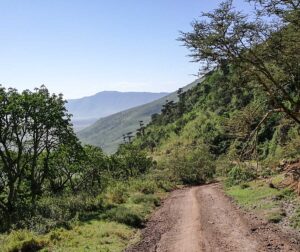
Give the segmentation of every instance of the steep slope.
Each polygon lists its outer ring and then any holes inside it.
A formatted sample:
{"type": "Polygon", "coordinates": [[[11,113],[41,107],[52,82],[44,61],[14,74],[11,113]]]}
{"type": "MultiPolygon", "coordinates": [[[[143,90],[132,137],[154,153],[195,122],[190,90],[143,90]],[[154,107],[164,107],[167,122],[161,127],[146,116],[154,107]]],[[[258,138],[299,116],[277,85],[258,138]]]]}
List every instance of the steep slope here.
{"type": "Polygon", "coordinates": [[[73,115],[73,123],[76,130],[82,129],[90,125],[96,121],[100,118],[131,108],[154,101],[168,94],[163,92],[159,93],[143,92],[129,92],[107,91],[103,91],[105,92],[100,92],[92,96],[85,97],[78,99],[74,99],[68,100],[67,107],[68,111],[73,115]]]}
{"type": "MultiPolygon", "coordinates": [[[[123,111],[100,119],[89,127],[78,132],[77,134],[81,141],[84,143],[90,144],[102,147],[105,152],[111,153],[117,150],[119,144],[122,143],[122,134],[129,132],[135,132],[139,125],[139,121],[142,120],[146,124],[150,122],[152,114],[159,113],[167,100],[172,101],[178,101],[177,92],[174,92],[170,94],[147,104],[123,111]]],[[[184,87],[183,92],[195,86],[201,80],[197,80],[192,83],[184,87]]]]}

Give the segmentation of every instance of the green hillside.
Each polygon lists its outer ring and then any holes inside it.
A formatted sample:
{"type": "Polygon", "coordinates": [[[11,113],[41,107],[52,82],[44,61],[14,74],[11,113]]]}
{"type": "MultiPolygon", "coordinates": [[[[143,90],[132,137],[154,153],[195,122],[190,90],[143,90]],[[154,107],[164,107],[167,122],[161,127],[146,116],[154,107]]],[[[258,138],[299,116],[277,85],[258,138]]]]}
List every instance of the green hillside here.
{"type": "Polygon", "coordinates": [[[99,119],[119,112],[125,110],[139,106],[156,100],[169,94],[168,93],[162,92],[158,93],[146,92],[129,92],[107,91],[103,91],[94,95],[85,97],[78,99],[70,99],[66,105],[66,107],[72,115],[72,122],[74,127],[77,132],[91,125],[99,119]]]}
{"type": "MultiPolygon", "coordinates": [[[[131,132],[135,132],[139,127],[139,121],[144,121],[145,124],[149,123],[151,119],[151,114],[159,113],[166,101],[178,101],[177,92],[174,92],[164,97],[149,103],[108,116],[100,119],[89,127],[77,133],[80,140],[84,143],[93,145],[101,147],[105,152],[112,153],[116,151],[119,145],[123,142],[122,135],[131,132]]],[[[184,92],[185,91],[193,87],[202,80],[197,80],[192,83],[182,88],[184,92]]]]}

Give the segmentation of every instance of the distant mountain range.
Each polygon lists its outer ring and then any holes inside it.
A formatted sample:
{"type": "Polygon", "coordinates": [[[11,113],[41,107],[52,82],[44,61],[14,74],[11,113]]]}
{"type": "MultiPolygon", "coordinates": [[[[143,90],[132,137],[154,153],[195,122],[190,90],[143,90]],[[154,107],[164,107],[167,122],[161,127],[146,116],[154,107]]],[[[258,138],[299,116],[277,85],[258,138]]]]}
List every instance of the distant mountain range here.
{"type": "MultiPolygon", "coordinates": [[[[152,114],[160,112],[163,105],[165,104],[166,100],[173,101],[178,101],[177,92],[173,92],[173,93],[166,95],[163,97],[149,103],[126,110],[100,119],[90,126],[76,133],[80,140],[84,143],[94,145],[101,147],[104,151],[108,153],[112,153],[116,151],[120,143],[122,143],[122,135],[128,132],[135,132],[139,127],[139,121],[142,120],[146,124],[150,122],[152,114]]],[[[197,80],[192,83],[184,87],[183,86],[183,91],[187,90],[193,87],[198,84],[202,80],[197,80]]]]}
{"type": "Polygon", "coordinates": [[[73,99],[69,100],[66,106],[68,110],[73,116],[72,121],[74,126],[77,131],[86,127],[97,121],[100,118],[108,116],[127,109],[151,102],[160,98],[167,95],[169,93],[160,92],[162,93],[140,92],[128,92],[108,91],[104,91],[96,94],[92,96],[85,97],[78,99],[73,99]]]}

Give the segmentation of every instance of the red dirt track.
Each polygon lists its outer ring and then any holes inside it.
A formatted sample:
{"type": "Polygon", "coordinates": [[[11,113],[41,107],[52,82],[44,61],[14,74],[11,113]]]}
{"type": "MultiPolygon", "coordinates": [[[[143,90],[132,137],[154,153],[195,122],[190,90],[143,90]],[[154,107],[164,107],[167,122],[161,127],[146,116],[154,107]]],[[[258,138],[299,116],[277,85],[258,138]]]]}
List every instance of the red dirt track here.
{"type": "Polygon", "coordinates": [[[142,232],[142,240],[132,247],[127,249],[126,252],[250,252],[255,251],[259,252],[268,251],[300,251],[300,244],[299,233],[286,230],[282,230],[274,224],[270,224],[254,215],[250,213],[245,213],[233,204],[229,198],[225,196],[219,184],[211,184],[202,186],[183,189],[172,192],[170,196],[164,202],[160,209],[154,213],[146,227],[142,232]]]}

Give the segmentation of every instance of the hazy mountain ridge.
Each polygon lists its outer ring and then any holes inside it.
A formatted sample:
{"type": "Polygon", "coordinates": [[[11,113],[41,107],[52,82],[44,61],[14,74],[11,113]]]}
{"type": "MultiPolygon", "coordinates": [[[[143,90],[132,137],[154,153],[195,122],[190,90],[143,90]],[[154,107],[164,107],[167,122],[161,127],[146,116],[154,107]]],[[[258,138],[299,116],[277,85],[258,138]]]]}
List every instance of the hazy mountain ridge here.
{"type": "Polygon", "coordinates": [[[66,106],[68,110],[73,116],[73,122],[75,129],[82,129],[90,125],[98,119],[118,112],[138,106],[153,101],[162,97],[169,93],[163,92],[159,93],[147,92],[129,92],[107,91],[103,91],[91,96],[84,97],[79,99],[70,99],[66,106]]]}
{"type": "MultiPolygon", "coordinates": [[[[173,101],[178,101],[177,91],[174,92],[156,100],[149,103],[126,110],[120,112],[100,119],[90,126],[78,132],[77,134],[80,139],[83,143],[94,145],[101,147],[105,151],[111,153],[117,150],[119,144],[122,143],[122,134],[129,132],[135,132],[139,127],[139,121],[142,120],[146,124],[150,122],[152,114],[160,112],[163,105],[165,104],[166,100],[173,101]]],[[[202,81],[199,79],[184,87],[183,86],[183,91],[187,90],[193,87],[198,83],[202,81]]]]}

